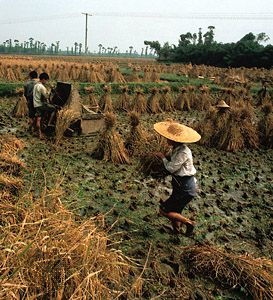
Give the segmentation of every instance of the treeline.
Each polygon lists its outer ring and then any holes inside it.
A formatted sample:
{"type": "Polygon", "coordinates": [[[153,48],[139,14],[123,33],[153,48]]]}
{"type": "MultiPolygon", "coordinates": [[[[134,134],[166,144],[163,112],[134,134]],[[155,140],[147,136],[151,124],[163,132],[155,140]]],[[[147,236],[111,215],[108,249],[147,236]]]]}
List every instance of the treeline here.
{"type": "Polygon", "coordinates": [[[265,68],[270,69],[273,65],[273,45],[267,45],[265,46],[261,43],[268,41],[269,38],[264,32],[257,35],[250,33],[247,34],[236,43],[219,43],[214,40],[214,26],[209,26],[207,31],[204,35],[200,27],[198,33],[191,33],[181,34],[178,45],[171,45],[167,42],[163,46],[157,41],[145,41],[144,43],[152,48],[157,52],[159,60],[180,63],[190,63],[198,65],[201,64],[222,67],[252,67],[265,68]]]}
{"type": "Polygon", "coordinates": [[[75,42],[72,46],[68,47],[64,50],[60,48],[60,41],[53,42],[49,44],[43,42],[38,40],[34,40],[31,36],[30,38],[22,42],[16,39],[15,40],[9,39],[0,44],[0,54],[19,54],[52,55],[86,55],[84,54],[92,55],[115,56],[120,56],[139,57],[137,56],[145,57],[154,58],[156,54],[154,49],[150,48],[147,44],[145,48],[142,48],[141,53],[138,53],[132,45],[124,52],[120,52],[117,46],[109,47],[104,46],[101,44],[98,45],[98,52],[90,52],[87,48],[87,52],[86,54],[82,43],[75,42]]]}

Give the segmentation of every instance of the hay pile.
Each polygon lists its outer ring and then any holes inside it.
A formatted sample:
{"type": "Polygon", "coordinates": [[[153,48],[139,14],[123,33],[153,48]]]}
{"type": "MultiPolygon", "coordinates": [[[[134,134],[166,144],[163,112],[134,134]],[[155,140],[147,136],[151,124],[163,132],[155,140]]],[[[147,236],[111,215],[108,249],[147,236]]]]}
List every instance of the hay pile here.
{"type": "Polygon", "coordinates": [[[237,255],[218,249],[208,246],[199,246],[188,247],[184,248],[182,259],[187,263],[191,271],[191,272],[199,274],[212,280],[216,280],[224,286],[228,286],[231,288],[242,288],[256,300],[268,300],[273,298],[273,261],[263,258],[254,258],[248,255],[237,255]]]}
{"type": "Polygon", "coordinates": [[[138,155],[139,153],[139,148],[143,143],[147,143],[149,138],[149,134],[145,131],[141,124],[140,125],[139,114],[133,111],[129,113],[129,115],[131,128],[125,144],[128,151],[130,155],[138,155]]]}
{"type": "Polygon", "coordinates": [[[28,107],[27,100],[24,95],[24,89],[22,88],[18,89],[16,91],[19,96],[19,98],[13,110],[12,115],[19,118],[24,117],[28,115],[28,107]]]}
{"type": "Polygon", "coordinates": [[[0,260],[1,287],[0,294],[0,299],[111,299],[125,293],[135,293],[128,285],[128,275],[131,268],[126,257],[119,251],[113,248],[107,235],[96,226],[95,220],[90,218],[85,221],[76,221],[74,215],[66,209],[60,200],[61,192],[57,186],[52,190],[44,191],[39,199],[33,201],[30,194],[14,201],[6,192],[0,204],[1,225],[0,230],[0,241],[1,245],[0,260]]]}
{"type": "Polygon", "coordinates": [[[23,142],[12,136],[2,136],[1,140],[0,157],[0,186],[2,190],[7,189],[12,192],[16,193],[23,186],[23,182],[20,177],[23,170],[26,169],[25,163],[20,160],[18,156],[18,151],[23,150],[24,146],[23,142]]]}
{"type": "Polygon", "coordinates": [[[112,162],[118,164],[129,163],[129,156],[124,144],[124,142],[121,137],[119,133],[115,130],[116,116],[112,113],[105,113],[105,123],[106,125],[104,130],[100,134],[98,142],[96,146],[93,150],[91,154],[94,158],[112,162]]]}

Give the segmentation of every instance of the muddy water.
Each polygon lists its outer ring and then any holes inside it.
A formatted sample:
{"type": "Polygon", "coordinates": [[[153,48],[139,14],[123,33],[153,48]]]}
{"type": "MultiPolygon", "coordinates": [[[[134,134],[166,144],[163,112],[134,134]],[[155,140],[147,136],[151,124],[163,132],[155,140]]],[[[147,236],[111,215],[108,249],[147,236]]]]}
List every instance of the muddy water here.
{"type": "MultiPolygon", "coordinates": [[[[272,230],[272,191],[273,151],[269,150],[244,151],[236,154],[207,148],[197,145],[191,145],[200,190],[198,197],[187,206],[184,212],[185,216],[195,220],[197,224],[194,238],[187,238],[182,234],[174,236],[167,220],[158,215],[159,200],[167,198],[171,191],[170,177],[160,181],[150,178],[145,178],[139,171],[137,159],[133,158],[130,165],[116,165],[92,159],[90,153],[96,142],[96,137],[77,137],[64,139],[59,148],[53,147],[50,140],[40,141],[26,132],[25,128],[26,120],[11,119],[2,114],[2,121],[7,129],[16,128],[15,134],[26,142],[27,146],[22,156],[31,171],[25,172],[26,191],[32,182],[32,193],[37,197],[43,188],[42,182],[46,179],[48,186],[53,186],[62,177],[61,185],[65,193],[63,199],[68,207],[83,218],[104,215],[105,227],[114,238],[122,242],[117,246],[128,255],[136,259],[143,264],[151,247],[149,261],[144,277],[148,279],[144,286],[144,298],[149,299],[164,292],[162,299],[179,299],[183,290],[186,294],[185,282],[195,295],[193,299],[201,299],[202,292],[209,299],[226,296],[242,299],[242,295],[227,290],[188,273],[181,261],[181,247],[201,243],[209,244],[237,253],[252,253],[255,257],[262,256],[272,258],[273,241],[272,230]]],[[[188,124],[199,118],[197,114],[176,113],[153,116],[144,116],[142,120],[144,126],[151,130],[154,122],[170,117],[188,124]]],[[[118,129],[123,136],[128,130],[128,117],[122,113],[118,118],[118,129]]],[[[0,100],[1,112],[9,112],[11,108],[0,100]]]]}

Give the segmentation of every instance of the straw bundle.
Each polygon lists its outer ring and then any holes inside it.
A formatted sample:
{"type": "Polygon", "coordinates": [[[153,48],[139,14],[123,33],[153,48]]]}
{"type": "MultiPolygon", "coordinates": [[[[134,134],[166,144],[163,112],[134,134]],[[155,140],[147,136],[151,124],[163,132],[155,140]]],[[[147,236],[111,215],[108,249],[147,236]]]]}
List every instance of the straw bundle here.
{"type": "Polygon", "coordinates": [[[185,87],[181,87],[180,89],[179,87],[179,93],[175,103],[175,107],[177,110],[184,111],[189,111],[191,110],[190,99],[187,93],[186,94],[187,89],[185,87]]]}
{"type": "Polygon", "coordinates": [[[184,248],[183,255],[183,260],[186,261],[191,271],[206,277],[212,280],[216,280],[224,286],[242,288],[256,300],[268,300],[273,298],[273,261],[263,258],[254,258],[248,255],[237,255],[218,249],[208,246],[202,246],[198,245],[198,246],[184,248]]]}
{"type": "Polygon", "coordinates": [[[88,93],[89,99],[89,101],[88,106],[89,104],[90,108],[96,112],[99,108],[99,107],[97,99],[94,94],[95,90],[96,89],[92,86],[87,86],[89,87],[85,87],[84,90],[88,93]]]}
{"type": "Polygon", "coordinates": [[[130,76],[128,81],[131,82],[140,82],[139,73],[138,75],[139,69],[136,67],[135,66],[132,70],[132,72],[131,76],[130,76]]]}
{"type": "Polygon", "coordinates": [[[153,69],[150,76],[150,81],[153,82],[160,82],[160,73],[156,70],[158,69],[154,68],[153,69]]]}
{"type": "Polygon", "coordinates": [[[94,158],[101,159],[112,162],[118,164],[129,163],[129,158],[128,153],[125,147],[124,142],[119,134],[115,129],[116,117],[113,113],[105,113],[105,123],[106,125],[99,138],[97,145],[93,151],[92,150],[92,155],[94,158]]]}
{"type": "Polygon", "coordinates": [[[10,153],[1,152],[0,155],[0,168],[1,172],[5,172],[9,174],[12,174],[18,176],[21,170],[26,168],[25,163],[22,162],[17,156],[9,154],[10,153]]]}
{"type": "Polygon", "coordinates": [[[258,126],[260,134],[260,140],[261,144],[267,147],[272,149],[273,147],[273,114],[272,116],[273,107],[271,103],[269,104],[267,104],[262,107],[263,115],[263,117],[259,122],[258,126]]]}
{"type": "Polygon", "coordinates": [[[169,146],[164,138],[158,135],[153,135],[146,143],[142,143],[138,149],[140,162],[139,167],[140,171],[146,176],[151,176],[154,178],[162,178],[168,175],[168,173],[164,166],[162,159],[156,155],[157,152],[168,153],[170,152],[170,146],[169,146]]]}
{"type": "Polygon", "coordinates": [[[16,152],[22,150],[25,146],[24,142],[23,141],[18,139],[14,136],[7,135],[9,136],[2,136],[0,141],[1,151],[12,155],[18,153],[16,152]]]}
{"type": "Polygon", "coordinates": [[[24,95],[24,90],[22,89],[17,89],[16,92],[18,93],[19,97],[19,98],[12,112],[13,116],[18,117],[20,118],[28,115],[28,107],[27,100],[24,95]]]}
{"type": "Polygon", "coordinates": [[[149,137],[148,133],[146,132],[140,123],[139,116],[140,115],[136,112],[133,111],[129,113],[129,115],[131,127],[129,135],[126,140],[125,146],[128,151],[130,155],[137,154],[138,154],[138,150],[140,145],[147,142],[149,137]]]}
{"type": "Polygon", "coordinates": [[[135,91],[136,95],[133,99],[132,104],[132,110],[140,114],[146,112],[147,110],[147,101],[143,94],[143,89],[137,87],[135,91]]]}
{"type": "Polygon", "coordinates": [[[15,205],[7,201],[0,203],[1,223],[6,224],[0,228],[0,241],[1,245],[0,262],[1,286],[0,299],[112,299],[129,290],[128,281],[128,273],[132,271],[128,263],[128,259],[119,251],[108,246],[110,241],[106,234],[98,229],[95,222],[100,220],[90,219],[76,222],[74,216],[62,204],[59,198],[62,193],[57,188],[50,190],[34,202],[30,199],[19,199],[15,205]],[[28,202],[31,208],[26,208],[24,200],[28,202]]]}
{"type": "Polygon", "coordinates": [[[118,68],[112,68],[110,69],[109,80],[107,81],[112,82],[125,83],[126,81],[123,76],[120,72],[118,68]]]}
{"type": "Polygon", "coordinates": [[[55,143],[57,146],[60,142],[63,136],[65,131],[68,129],[72,122],[76,120],[78,118],[78,114],[74,111],[71,109],[64,107],[66,108],[64,108],[57,112],[56,126],[55,133],[55,143]]]}
{"type": "Polygon", "coordinates": [[[129,89],[129,87],[127,86],[121,86],[119,87],[122,93],[121,96],[119,96],[117,100],[118,100],[116,105],[116,109],[119,111],[128,111],[130,106],[130,97],[128,93],[129,89]]]}
{"type": "Polygon", "coordinates": [[[113,107],[111,95],[111,86],[107,85],[106,84],[103,88],[104,93],[101,98],[99,102],[100,109],[101,111],[106,113],[107,112],[113,112],[113,107]]]}
{"type": "Polygon", "coordinates": [[[170,93],[171,92],[171,88],[168,86],[166,86],[162,88],[162,94],[160,100],[160,106],[164,112],[170,112],[174,111],[174,106],[172,97],[170,93]]]}
{"type": "MultiPolygon", "coordinates": [[[[10,65],[7,65],[6,74],[5,76],[7,81],[12,82],[18,81],[17,80],[17,79],[10,65]]],[[[18,80],[19,82],[19,79],[18,80]]]]}
{"type": "Polygon", "coordinates": [[[159,89],[155,87],[154,87],[150,89],[151,94],[149,98],[148,97],[147,106],[147,111],[150,113],[161,113],[162,111],[161,107],[160,106],[159,89]]]}

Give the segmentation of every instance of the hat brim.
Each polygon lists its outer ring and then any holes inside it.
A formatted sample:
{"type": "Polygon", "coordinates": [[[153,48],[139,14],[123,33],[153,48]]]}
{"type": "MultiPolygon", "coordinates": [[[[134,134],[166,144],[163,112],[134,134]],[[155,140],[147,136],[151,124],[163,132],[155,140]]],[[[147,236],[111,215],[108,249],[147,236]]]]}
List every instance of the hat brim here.
{"type": "Polygon", "coordinates": [[[226,104],[222,104],[220,105],[216,105],[216,107],[221,108],[229,108],[230,106],[226,104]]]}
{"type": "Polygon", "coordinates": [[[202,138],[201,137],[195,130],[187,126],[174,122],[164,121],[166,122],[161,122],[154,124],[154,130],[161,135],[166,138],[173,141],[181,143],[193,143],[198,141],[202,138]]]}

